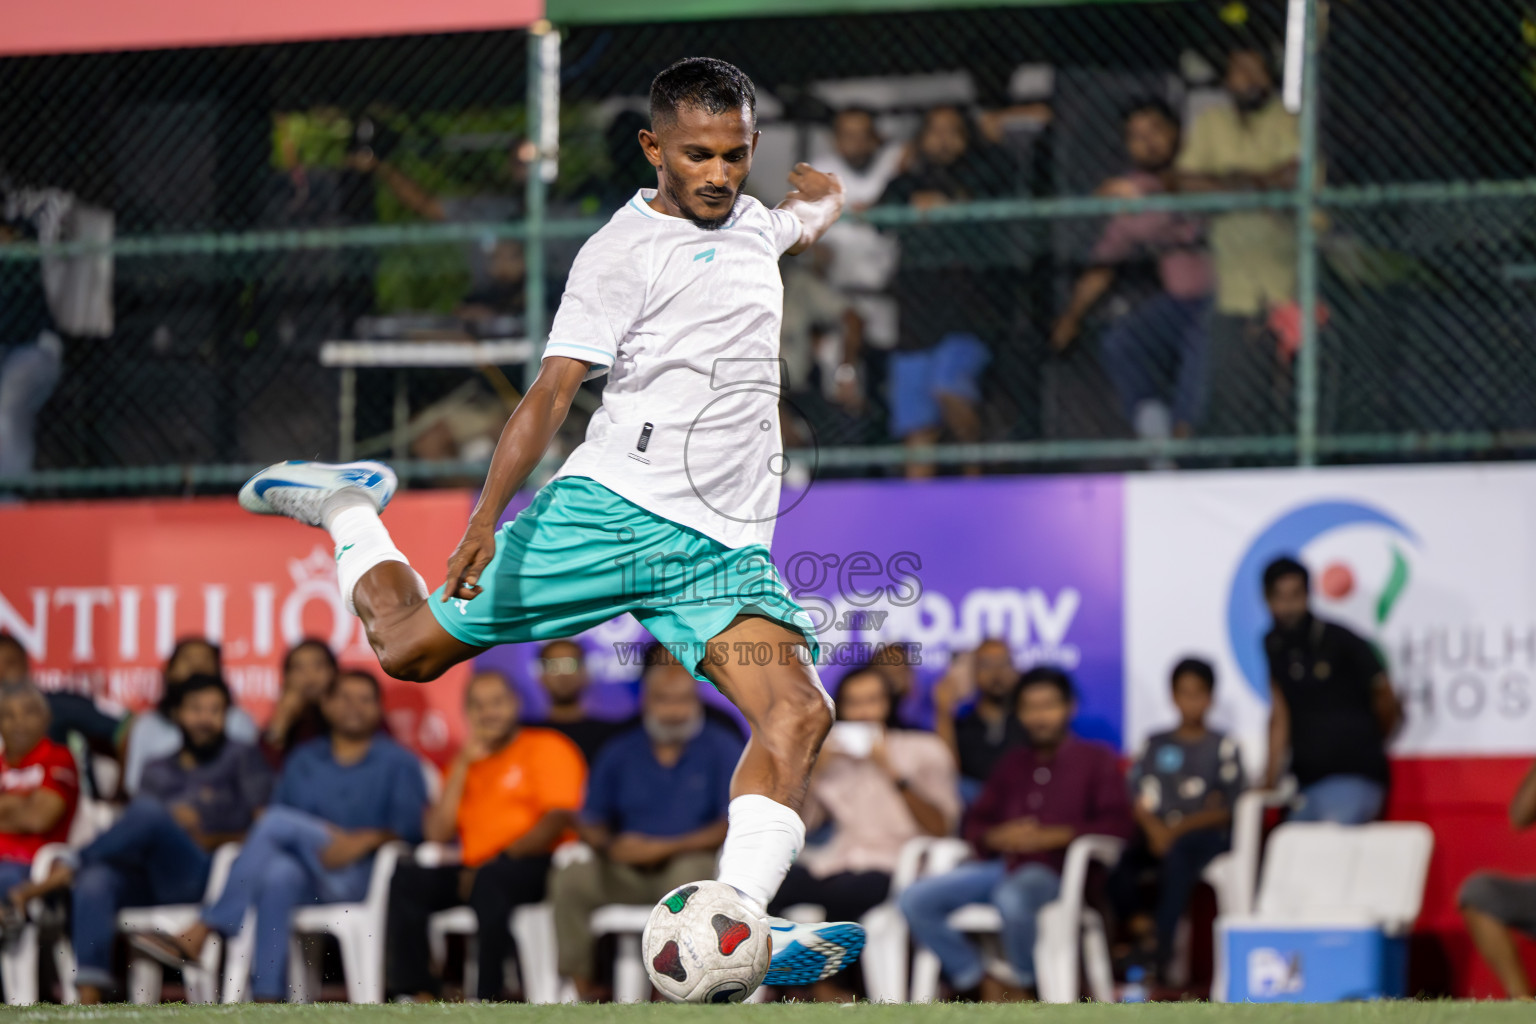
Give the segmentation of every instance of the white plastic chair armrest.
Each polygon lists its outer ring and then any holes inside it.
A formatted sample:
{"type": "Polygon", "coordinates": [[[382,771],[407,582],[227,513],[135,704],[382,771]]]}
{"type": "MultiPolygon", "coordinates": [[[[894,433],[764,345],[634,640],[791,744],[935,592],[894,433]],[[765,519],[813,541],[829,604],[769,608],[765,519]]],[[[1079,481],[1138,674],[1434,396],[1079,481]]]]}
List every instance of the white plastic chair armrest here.
{"type": "Polygon", "coordinates": [[[241,844],[231,842],[222,844],[215,850],[210,867],[209,877],[204,896],[204,902],[212,904],[221,895],[233,865],[241,850],[241,844]]]}
{"type": "Polygon", "coordinates": [[[921,872],[919,877],[927,877],[947,873],[971,858],[973,851],[968,843],[958,838],[931,839],[921,872]]]}
{"type": "Polygon", "coordinates": [[[63,843],[48,843],[39,848],[31,863],[30,872],[30,880],[34,883],[45,881],[50,875],[55,865],[61,863],[67,864],[72,868],[78,867],[78,856],[75,850],[63,843]]]}
{"type": "Polygon", "coordinates": [[[919,877],[924,859],[929,853],[938,837],[918,836],[905,842],[899,854],[897,864],[892,876],[889,898],[893,898],[919,877]]]}
{"type": "Polygon", "coordinates": [[[397,840],[386,843],[380,847],[375,856],[370,878],[369,887],[363,903],[371,910],[379,914],[381,920],[387,904],[391,882],[400,859],[410,856],[411,848],[407,843],[397,840]]]}
{"type": "Polygon", "coordinates": [[[579,841],[572,841],[561,845],[554,850],[552,857],[552,868],[558,869],[579,863],[584,863],[595,859],[596,855],[594,850],[586,844],[579,841]]]}
{"type": "Polygon", "coordinates": [[[414,851],[415,863],[425,867],[455,866],[462,864],[462,852],[458,845],[427,841],[420,844],[414,851]]]}
{"type": "Polygon", "coordinates": [[[1125,846],[1125,841],[1116,837],[1099,834],[1086,834],[1076,837],[1068,846],[1063,867],[1061,890],[1063,899],[1071,899],[1079,904],[1086,885],[1088,868],[1094,860],[1111,867],[1117,862],[1125,846]]]}

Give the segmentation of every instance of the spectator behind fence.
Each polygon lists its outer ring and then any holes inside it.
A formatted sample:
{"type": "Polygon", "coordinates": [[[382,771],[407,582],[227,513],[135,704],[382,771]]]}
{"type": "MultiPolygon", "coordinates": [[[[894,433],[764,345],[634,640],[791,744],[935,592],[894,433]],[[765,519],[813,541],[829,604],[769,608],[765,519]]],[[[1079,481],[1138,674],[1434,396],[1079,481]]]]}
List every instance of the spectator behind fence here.
{"type": "MultiPolygon", "coordinates": [[[[1208,378],[1220,385],[1211,389],[1203,433],[1216,436],[1284,431],[1283,412],[1288,395],[1276,338],[1266,324],[1271,311],[1295,300],[1297,259],[1294,219],[1290,214],[1269,210],[1247,210],[1216,215],[1210,219],[1209,236],[1215,271],[1215,312],[1210,325],[1208,378]]],[[[1283,108],[1265,52],[1254,44],[1241,44],[1229,51],[1223,83],[1232,105],[1208,110],[1194,121],[1177,163],[1176,187],[1183,192],[1238,192],[1294,188],[1300,149],[1297,118],[1283,108]]]]}
{"type": "Polygon", "coordinates": [[[440,984],[432,972],[428,927],[430,915],[468,902],[478,920],[478,997],[482,1000],[504,999],[503,965],[513,947],[508,923],[515,907],[544,900],[552,849],[569,831],[582,798],[587,766],[573,741],[551,729],[520,726],[520,701],[506,678],[497,672],[480,672],[471,679],[464,696],[469,736],[449,770],[440,799],[424,813],[423,834],[431,842],[459,842],[463,865],[399,864],[391,884],[388,923],[388,986],[402,997],[426,1001],[441,996],[440,984]]]}
{"type": "MultiPolygon", "coordinates": [[[[890,432],[910,447],[937,444],[945,428],[957,443],[981,440],[979,375],[992,360],[987,338],[1005,328],[997,314],[1004,296],[998,293],[988,268],[1001,254],[987,251],[998,239],[972,224],[948,226],[930,225],[904,233],[894,288],[899,305],[898,341],[890,363],[890,432]]],[[[974,127],[960,108],[942,105],[927,111],[917,137],[909,169],[891,182],[881,202],[926,211],[954,203],[985,198],[999,191],[999,175],[978,152],[974,127]]],[[[908,477],[932,476],[932,464],[908,463],[908,477]]]]}
{"type": "Polygon", "coordinates": [[[592,768],[586,799],[576,823],[580,836],[596,855],[555,869],[550,881],[550,897],[555,907],[560,973],[573,980],[583,1001],[598,998],[590,917],[595,909],[610,903],[651,904],[684,883],[714,876],[717,851],[725,837],[731,779],[744,747],[738,734],[706,720],[692,673],[661,652],[648,665],[642,684],[642,726],[617,737],[604,748],[592,768]]]}
{"type": "Polygon", "coordinates": [[[957,652],[948,670],[933,689],[936,732],[950,748],[959,767],[961,793],[968,805],[977,797],[999,761],[1009,750],[1028,742],[1024,729],[1015,712],[1015,693],[1019,680],[1007,642],[995,638],[983,640],[974,652],[957,652]],[[969,708],[957,715],[955,711],[969,702],[969,708]]]}
{"type": "Polygon", "coordinates": [[[588,765],[595,763],[597,755],[607,742],[626,728],[625,723],[595,718],[588,714],[584,701],[590,686],[590,680],[585,661],[585,652],[576,640],[560,639],[547,642],[540,647],[536,665],[539,681],[550,701],[542,725],[563,734],[576,744],[588,765]]]}
{"type": "Polygon", "coordinates": [[[1300,789],[1300,805],[1290,820],[1363,824],[1379,817],[1390,777],[1386,743],[1402,724],[1403,710],[1380,658],[1371,644],[1342,625],[1316,618],[1309,609],[1309,571],[1296,560],[1284,556],[1270,563],[1264,571],[1262,588],[1275,624],[1264,640],[1270,676],[1271,704],[1266,788],[1274,788],[1281,779],[1287,757],[1300,789]]]}
{"type": "Polygon", "coordinates": [[[201,902],[208,883],[213,851],[223,843],[240,841],[270,797],[274,782],[273,772],[256,747],[228,740],[224,726],[231,699],[226,684],[216,676],[194,675],[178,687],[168,714],[185,736],[181,752],[146,766],[139,793],[120,819],[79,853],[78,871],[61,860],[46,880],[11,891],[16,903],[72,886],[72,938],[77,963],[76,982],[81,1003],[94,1005],[113,984],[112,955],[119,908],[201,902]]]}
{"type": "Polygon", "coordinates": [[[991,1002],[1008,997],[1013,983],[1031,991],[1035,984],[1033,954],[1038,910],[1058,897],[1066,848],[1078,835],[1099,834],[1128,837],[1131,830],[1130,810],[1117,753],[1105,744],[1072,736],[1068,728],[1075,709],[1074,685],[1064,672],[1041,666],[1026,673],[1020,683],[1018,713],[1031,745],[1011,751],[1002,758],[967,816],[962,832],[980,858],[947,874],[918,880],[899,897],[916,942],[935,952],[953,989],[959,994],[979,989],[982,998],[991,1002]],[[961,906],[978,902],[995,904],[1003,917],[1002,945],[1013,976],[1005,981],[987,974],[980,954],[966,938],[947,923],[948,916],[961,906]]]}
{"type": "MultiPolygon", "coordinates": [[[[67,748],[48,739],[49,713],[43,694],[28,682],[12,682],[0,686],[0,799],[0,890],[9,894],[30,879],[31,863],[42,845],[67,841],[80,793],[76,764],[67,748]]],[[[0,935],[7,942],[25,920],[25,901],[12,900],[0,907],[0,935]]]]}
{"type": "MultiPolygon", "coordinates": [[[[840,370],[838,400],[847,406],[857,395],[862,383],[872,395],[885,380],[876,374],[876,363],[883,369],[884,354],[897,345],[898,305],[890,290],[900,250],[895,238],[866,223],[845,216],[828,230],[822,242],[832,257],[826,272],[827,283],[844,297],[858,321],[858,345],[845,347],[844,360],[850,370],[840,370]],[[861,364],[861,356],[868,360],[868,371],[861,364]]],[[[905,146],[882,138],[871,110],[850,107],[835,114],[832,123],[833,151],[817,156],[815,165],[837,175],[844,185],[847,209],[860,213],[877,204],[901,168],[905,146]]]]}
{"type": "MultiPolygon", "coordinates": [[[[135,716],[129,727],[122,783],[123,791],[130,796],[136,793],[145,768],[150,762],[172,756],[180,750],[183,739],[181,730],[171,720],[167,710],[175,704],[175,688],[193,675],[212,675],[222,678],[222,653],[219,646],[204,638],[190,637],[178,641],[165,665],[163,695],[155,708],[135,716]]],[[[251,716],[237,705],[232,705],[226,717],[225,731],[233,741],[255,745],[258,741],[259,730],[251,716]]]]}
{"type": "Polygon", "coordinates": [[[1205,720],[1213,701],[1215,677],[1211,664],[1199,659],[1184,659],[1172,670],[1171,693],[1181,721],[1177,728],[1151,736],[1129,772],[1129,790],[1138,831],[1109,878],[1109,889],[1119,920],[1135,945],[1133,956],[1163,980],[1174,946],[1174,933],[1206,866],[1219,854],[1230,849],[1232,810],[1246,783],[1237,742],[1207,727],[1205,720]],[[1156,883],[1155,918],[1148,918],[1149,906],[1145,898],[1148,875],[1156,883]]]}
{"type": "Polygon", "coordinates": [[[367,894],[375,852],[390,840],[419,841],[427,794],[423,770],[416,757],[379,731],[383,709],[378,681],[366,672],[347,671],[336,678],[323,704],[331,734],[304,744],[288,757],[270,807],[249,833],[220,898],[202,911],[198,924],[180,936],[139,935],[130,940],[141,949],[178,967],[196,961],[209,934],[236,935],[248,911],[255,909],[255,945],[250,967],[252,996],[261,1001],[278,1001],[287,993],[289,927],[292,911],[306,904],[359,901],[367,894]]]}
{"type": "MultiPolygon", "coordinates": [[[[776,917],[795,904],[821,905],[828,920],[856,921],[886,899],[903,846],[914,837],[951,835],[961,812],[956,766],[944,742],[932,733],[902,728],[895,718],[895,703],[888,681],[868,665],[854,668],[840,680],[836,694],[837,720],[815,766],[802,814],[810,833],[827,823],[835,828],[828,842],[807,847],[789,873],[768,910],[776,917]]],[[[842,1001],[850,994],[836,980],[817,983],[813,994],[822,1001],[842,1001]]]]}
{"type": "MultiPolygon", "coordinates": [[[[1528,1001],[1533,1000],[1533,990],[1521,960],[1521,955],[1514,936],[1519,932],[1536,939],[1536,876],[1512,877],[1498,872],[1484,871],[1470,876],[1459,890],[1458,905],[1478,952],[1494,973],[1510,999],[1528,1001]]],[[[1509,820],[1515,830],[1525,830],[1536,824],[1536,763],[1521,782],[1509,807],[1509,820]]]]}
{"type": "Polygon", "coordinates": [[[322,707],[324,698],[339,670],[336,657],[324,641],[310,637],[289,649],[283,660],[282,692],[261,735],[261,749],[274,768],[280,768],[287,755],[303,743],[326,735],[327,727],[322,707]]]}
{"type": "MultiPolygon", "coordinates": [[[[1189,436],[1201,417],[1205,386],[1204,370],[1211,287],[1211,266],[1203,247],[1204,227],[1198,219],[1173,213],[1148,212],[1113,216],[1090,256],[1091,268],[1078,279],[1067,308],[1052,330],[1051,341],[1056,351],[1063,351],[1080,335],[1085,315],[1109,292],[1117,277],[1117,266],[1135,258],[1155,258],[1161,292],[1125,313],[1103,333],[1099,361],[1115,388],[1127,421],[1139,438],[1189,436]]],[[[1177,117],[1163,100],[1142,101],[1129,109],[1124,122],[1125,148],[1135,170],[1105,182],[1096,194],[1129,200],[1162,193],[1180,147],[1180,125],[1177,117]]]]}

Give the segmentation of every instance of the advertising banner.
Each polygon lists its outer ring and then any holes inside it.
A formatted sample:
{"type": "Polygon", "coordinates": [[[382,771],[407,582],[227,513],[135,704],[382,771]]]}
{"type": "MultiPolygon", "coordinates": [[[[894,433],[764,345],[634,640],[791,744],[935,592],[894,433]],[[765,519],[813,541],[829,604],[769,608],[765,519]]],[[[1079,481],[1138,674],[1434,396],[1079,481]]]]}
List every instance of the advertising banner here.
{"type": "MultiPolygon", "coordinates": [[[[385,680],[358,621],[341,607],[330,541],[324,533],[283,519],[251,516],[229,498],[40,504],[0,508],[0,629],[17,637],[30,654],[40,687],[74,689],[130,711],[151,706],[161,693],[161,669],[175,641],[186,636],[206,636],[221,644],[226,675],[236,698],[261,723],[281,690],[281,660],[287,647],[310,635],[326,640],[343,663],[370,670],[385,683],[390,726],[396,737],[434,758],[445,756],[462,735],[460,707],[465,668],[427,686],[385,680]]],[[[399,495],[388,509],[388,525],[399,547],[435,582],[461,534],[471,498],[462,491],[399,495]]]]}
{"type": "MultiPolygon", "coordinates": [[[[821,677],[831,686],[852,663],[868,660],[878,643],[913,643],[920,688],[909,709],[920,719],[925,713],[923,688],[945,669],[952,651],[972,649],[983,637],[1006,638],[1019,664],[1053,663],[1071,670],[1081,690],[1079,726],[1087,734],[1118,743],[1121,730],[1122,554],[1122,485],[1118,477],[1079,477],[928,481],[920,486],[900,481],[826,481],[803,492],[786,490],[773,544],[774,561],[790,590],[815,620],[822,652],[821,677]]],[[[632,617],[626,616],[581,637],[596,685],[593,704],[601,713],[620,714],[632,710],[641,649],[649,637],[632,617]]],[[[543,699],[534,687],[531,645],[488,652],[478,664],[506,668],[525,686],[535,716],[543,699]]]]}
{"type": "Polygon", "coordinates": [[[1212,659],[1219,673],[1217,723],[1239,734],[1253,764],[1262,756],[1268,711],[1268,676],[1261,645],[1270,622],[1260,586],[1263,567],[1280,554],[1297,557],[1312,570],[1314,613],[1346,625],[1372,642],[1384,657],[1408,720],[1391,749],[1396,756],[1492,756],[1536,753],[1536,530],[1536,469],[1510,466],[1218,473],[1132,477],[1126,481],[1126,725],[1129,744],[1173,721],[1166,674],[1186,654],[1212,659]]]}

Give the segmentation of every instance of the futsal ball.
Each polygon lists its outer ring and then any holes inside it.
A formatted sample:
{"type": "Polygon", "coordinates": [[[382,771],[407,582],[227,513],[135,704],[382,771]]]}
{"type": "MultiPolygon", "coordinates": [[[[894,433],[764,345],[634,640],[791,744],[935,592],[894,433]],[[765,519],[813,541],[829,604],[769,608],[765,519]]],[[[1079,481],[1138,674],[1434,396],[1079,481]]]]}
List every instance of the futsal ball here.
{"type": "Polygon", "coordinates": [[[709,1003],[741,1002],[760,986],[768,970],[772,954],[772,940],[769,927],[732,886],[717,881],[701,881],[681,886],[667,895],[651,912],[641,941],[645,963],[652,985],[672,1002],[709,1003]]]}

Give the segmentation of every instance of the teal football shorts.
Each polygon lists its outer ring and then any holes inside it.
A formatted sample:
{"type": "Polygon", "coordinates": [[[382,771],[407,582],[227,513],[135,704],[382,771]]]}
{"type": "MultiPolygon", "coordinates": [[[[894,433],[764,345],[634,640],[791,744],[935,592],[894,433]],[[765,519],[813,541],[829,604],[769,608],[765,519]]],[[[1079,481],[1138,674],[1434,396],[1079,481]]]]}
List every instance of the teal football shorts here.
{"type": "Polygon", "coordinates": [[[477,647],[569,637],[629,611],[699,679],[708,682],[699,665],[706,657],[723,658],[732,654],[709,642],[740,614],[757,614],[776,621],[803,636],[810,654],[798,648],[769,652],[773,660],[814,659],[819,653],[811,618],[792,597],[763,545],[734,548],[644,509],[589,478],[572,476],[554,479],[536,494],[532,503],[497,531],[495,554],[478,579],[482,590],[474,599],[441,601],[442,587],[431,596],[431,611],[446,631],[463,642],[477,647]]]}

